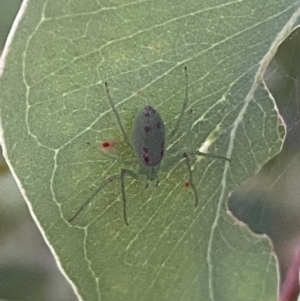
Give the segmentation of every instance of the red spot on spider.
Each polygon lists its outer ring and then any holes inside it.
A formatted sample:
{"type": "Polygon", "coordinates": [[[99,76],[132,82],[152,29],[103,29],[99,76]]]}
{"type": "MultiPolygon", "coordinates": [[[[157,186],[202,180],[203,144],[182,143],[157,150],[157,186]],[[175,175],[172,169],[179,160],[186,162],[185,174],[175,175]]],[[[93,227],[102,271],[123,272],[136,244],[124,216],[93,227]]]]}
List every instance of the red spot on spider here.
{"type": "Polygon", "coordinates": [[[147,111],[149,111],[153,113],[154,115],[156,112],[153,108],[152,106],[146,106],[145,109],[147,111]]]}
{"type": "Polygon", "coordinates": [[[143,148],[144,153],[148,153],[148,148],[144,147],[143,148]]]}
{"type": "Polygon", "coordinates": [[[106,152],[107,152],[111,151],[114,147],[114,145],[115,145],[113,141],[105,140],[107,141],[103,141],[101,144],[101,149],[106,152]]]}
{"type": "Polygon", "coordinates": [[[156,125],[156,126],[158,129],[161,128],[161,122],[158,121],[156,125]]]}
{"type": "Polygon", "coordinates": [[[147,164],[151,163],[150,162],[149,156],[147,154],[143,156],[144,158],[144,162],[147,164]]]}
{"type": "Polygon", "coordinates": [[[145,117],[149,117],[150,115],[148,112],[144,114],[145,117]]]}
{"type": "Polygon", "coordinates": [[[150,132],[151,131],[151,127],[149,126],[145,126],[144,128],[145,132],[150,132]]]}
{"type": "Polygon", "coordinates": [[[184,184],[185,188],[189,188],[190,186],[190,182],[188,181],[187,180],[184,184]]]}

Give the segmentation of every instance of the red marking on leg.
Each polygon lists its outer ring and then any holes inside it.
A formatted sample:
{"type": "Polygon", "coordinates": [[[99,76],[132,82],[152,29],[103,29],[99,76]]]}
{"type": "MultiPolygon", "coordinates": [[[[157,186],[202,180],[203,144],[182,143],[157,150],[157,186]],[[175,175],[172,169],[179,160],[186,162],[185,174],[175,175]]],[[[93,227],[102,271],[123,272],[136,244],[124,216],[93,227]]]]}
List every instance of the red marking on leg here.
{"type": "Polygon", "coordinates": [[[114,148],[115,144],[114,142],[110,140],[105,140],[107,141],[103,141],[101,144],[101,150],[107,152],[111,151],[114,148]]]}

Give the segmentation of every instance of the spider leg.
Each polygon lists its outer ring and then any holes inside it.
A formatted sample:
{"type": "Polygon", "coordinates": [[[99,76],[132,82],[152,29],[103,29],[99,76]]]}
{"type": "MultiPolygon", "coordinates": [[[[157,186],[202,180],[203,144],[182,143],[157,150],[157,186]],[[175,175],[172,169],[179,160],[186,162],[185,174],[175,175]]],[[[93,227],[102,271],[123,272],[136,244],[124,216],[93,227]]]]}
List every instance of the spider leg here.
{"type": "Polygon", "coordinates": [[[184,152],[183,155],[184,159],[185,157],[185,162],[188,169],[189,177],[189,183],[193,190],[195,195],[195,207],[197,206],[198,202],[198,196],[197,191],[193,182],[193,177],[189,156],[194,155],[209,157],[213,158],[226,160],[230,162],[231,160],[228,158],[221,156],[209,153],[205,153],[198,151],[191,151],[187,152],[184,152]]]}
{"type": "Polygon", "coordinates": [[[114,104],[110,95],[108,85],[106,81],[105,83],[105,87],[107,96],[111,106],[116,118],[124,139],[128,145],[129,145],[132,150],[133,148],[130,142],[128,135],[127,135],[125,130],[123,126],[119,115],[116,109],[115,108],[114,104]]]}
{"type": "Polygon", "coordinates": [[[125,189],[125,185],[124,180],[125,174],[127,174],[131,176],[133,178],[137,180],[137,176],[138,177],[136,173],[130,170],[126,169],[121,169],[121,175],[120,173],[121,183],[121,188],[123,204],[123,213],[124,219],[126,226],[129,226],[128,219],[127,221],[126,208],[126,204],[125,189]]]}
{"type": "Polygon", "coordinates": [[[185,162],[188,169],[189,177],[189,183],[193,190],[195,195],[195,207],[197,206],[198,202],[198,195],[197,191],[193,182],[193,176],[190,162],[189,157],[187,153],[184,153],[183,156],[185,158],[185,162]]]}
{"type": "MultiPolygon", "coordinates": [[[[159,187],[158,186],[160,182],[158,178],[157,177],[155,187],[159,187]]],[[[149,186],[149,181],[147,178],[147,181],[145,185],[145,189],[147,189],[149,186]]]]}
{"type": "Polygon", "coordinates": [[[182,106],[180,114],[175,125],[174,129],[168,134],[167,141],[173,137],[177,132],[179,128],[185,111],[187,106],[188,100],[188,77],[187,68],[185,65],[184,71],[185,69],[186,87],[185,94],[185,98],[182,106]]]}
{"type": "Polygon", "coordinates": [[[107,184],[120,177],[119,173],[108,178],[103,182],[100,185],[93,193],[79,208],[76,212],[68,221],[70,224],[79,214],[94,198],[107,184]]]}
{"type": "Polygon", "coordinates": [[[205,153],[198,151],[190,151],[185,153],[189,155],[194,155],[208,157],[213,158],[226,160],[230,162],[231,162],[231,159],[227,158],[223,156],[217,155],[210,153],[205,153]]]}

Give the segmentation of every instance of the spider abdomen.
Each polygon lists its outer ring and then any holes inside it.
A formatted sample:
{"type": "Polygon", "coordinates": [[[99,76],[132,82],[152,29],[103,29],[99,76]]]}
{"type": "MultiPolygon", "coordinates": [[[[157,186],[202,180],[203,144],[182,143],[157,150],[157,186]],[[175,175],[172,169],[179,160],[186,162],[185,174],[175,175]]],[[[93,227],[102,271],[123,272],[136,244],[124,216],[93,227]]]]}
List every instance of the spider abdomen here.
{"type": "Polygon", "coordinates": [[[133,126],[133,134],[132,138],[134,150],[141,164],[147,166],[155,166],[159,165],[163,157],[165,150],[165,130],[164,123],[160,115],[152,106],[149,105],[144,108],[140,110],[135,119],[133,126]]]}

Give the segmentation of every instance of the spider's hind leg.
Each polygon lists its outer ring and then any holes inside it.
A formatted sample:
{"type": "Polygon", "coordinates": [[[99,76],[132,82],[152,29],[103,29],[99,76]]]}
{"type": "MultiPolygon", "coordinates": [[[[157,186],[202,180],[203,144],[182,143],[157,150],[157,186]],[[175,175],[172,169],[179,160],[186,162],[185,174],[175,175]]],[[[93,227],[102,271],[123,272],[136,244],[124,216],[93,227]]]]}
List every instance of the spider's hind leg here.
{"type": "Polygon", "coordinates": [[[90,204],[97,194],[108,184],[113,181],[117,179],[120,179],[121,185],[121,189],[123,205],[123,214],[125,223],[128,227],[129,224],[127,219],[126,210],[126,200],[125,191],[125,187],[124,178],[126,173],[135,179],[137,179],[137,174],[134,172],[128,169],[121,169],[120,174],[116,174],[108,178],[100,184],[100,185],[93,193],[78,209],[75,213],[68,221],[70,223],[74,220],[87,205],[90,204]]]}
{"type": "Polygon", "coordinates": [[[184,151],[183,156],[185,159],[185,163],[188,169],[189,177],[189,183],[193,190],[195,195],[195,207],[197,206],[198,202],[198,194],[195,186],[193,182],[193,175],[189,158],[189,156],[195,155],[198,156],[202,156],[219,159],[225,160],[230,162],[231,160],[225,157],[213,154],[200,152],[201,151],[191,151],[189,152],[185,152],[184,151]]]}
{"type": "Polygon", "coordinates": [[[195,195],[195,207],[197,206],[198,202],[198,195],[197,191],[193,182],[193,176],[190,162],[188,154],[185,152],[183,155],[183,156],[185,159],[185,163],[188,169],[189,177],[189,183],[193,190],[195,195]]]}
{"type": "Polygon", "coordinates": [[[75,213],[68,221],[70,224],[79,214],[94,198],[107,184],[111,182],[120,177],[119,173],[108,178],[99,185],[99,186],[93,193],[78,209],[75,213]]]}
{"type": "Polygon", "coordinates": [[[131,177],[137,180],[138,176],[136,173],[128,169],[121,169],[120,177],[121,181],[121,189],[123,204],[123,213],[124,221],[127,227],[128,225],[129,227],[128,219],[127,221],[126,206],[126,202],[127,204],[125,193],[125,183],[124,178],[126,173],[127,174],[131,176],[131,177]]]}

